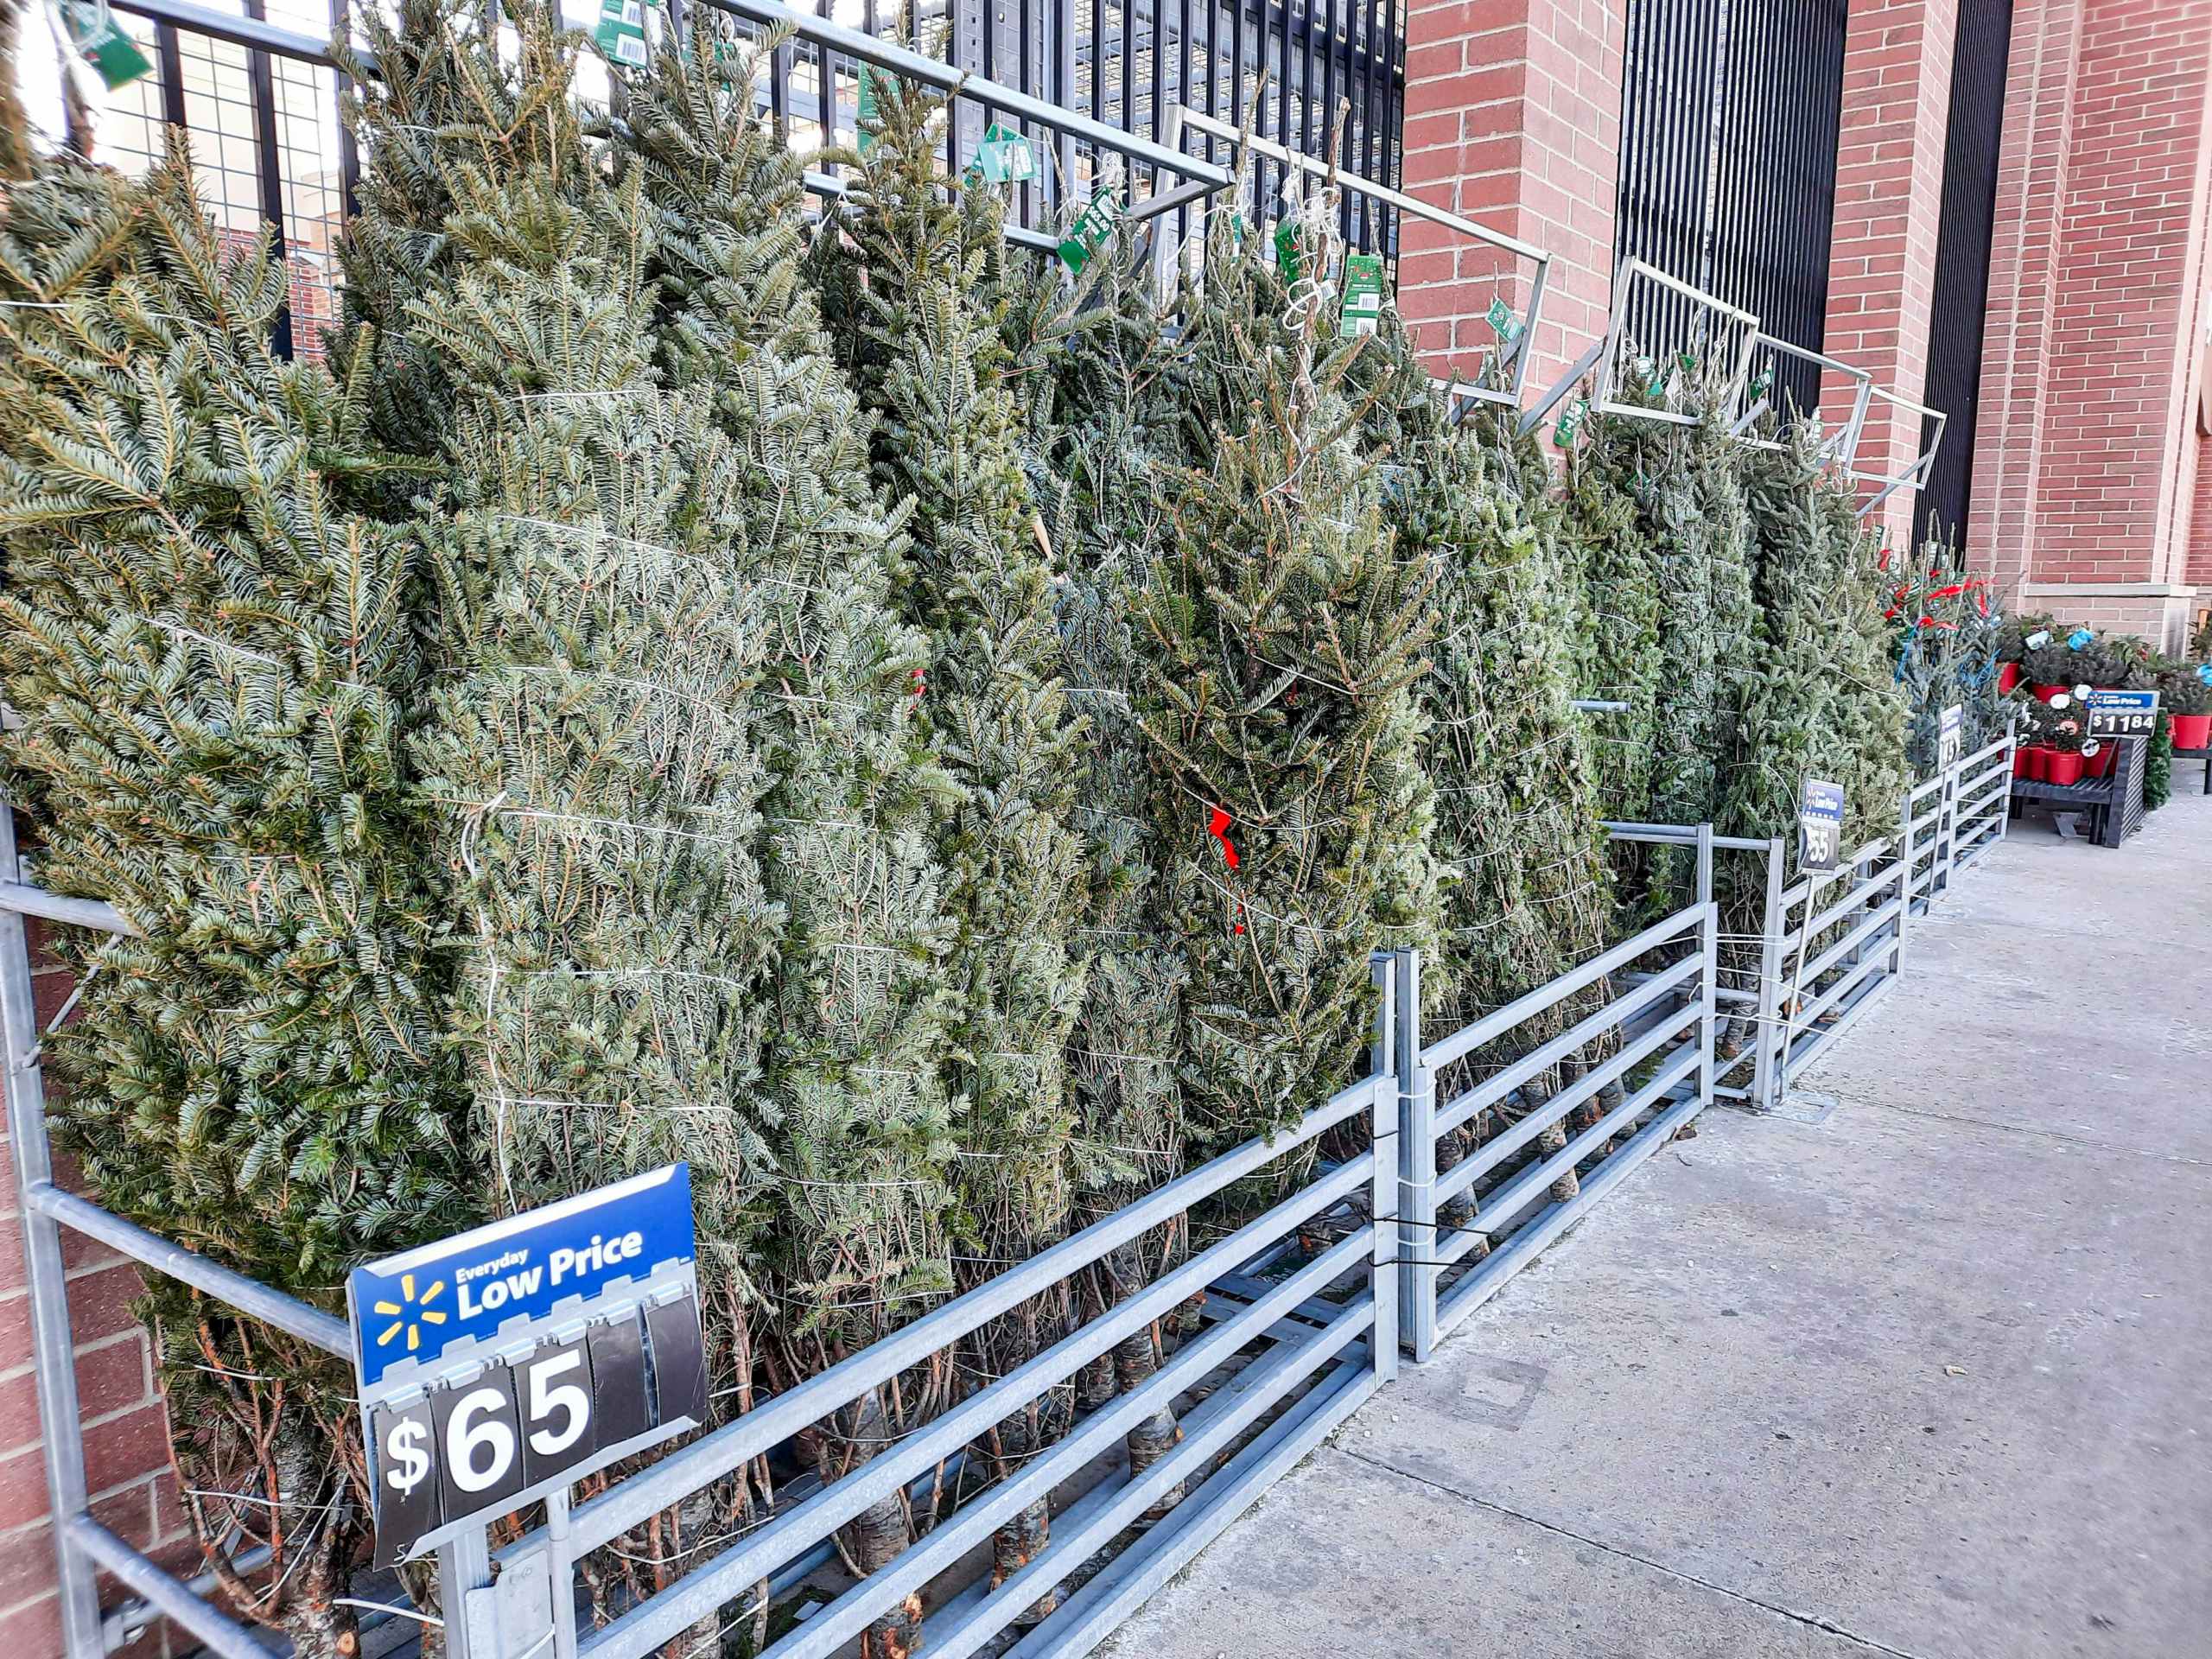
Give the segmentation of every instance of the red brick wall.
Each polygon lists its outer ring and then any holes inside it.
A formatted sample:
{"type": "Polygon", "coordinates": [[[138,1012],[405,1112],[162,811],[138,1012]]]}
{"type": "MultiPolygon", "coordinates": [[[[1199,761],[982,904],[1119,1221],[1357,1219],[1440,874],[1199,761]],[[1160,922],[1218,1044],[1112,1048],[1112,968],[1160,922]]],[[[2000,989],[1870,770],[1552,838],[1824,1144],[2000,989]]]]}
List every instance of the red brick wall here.
{"type": "MultiPolygon", "coordinates": [[[[65,1231],[64,1251],[88,1481],[95,1517],[126,1541],[189,1573],[195,1556],[169,1467],[165,1414],[154,1389],[149,1337],[130,1313],[141,1284],[137,1267],[105,1248],[65,1231]]],[[[60,1651],[60,1617],[41,1425],[33,1377],[29,1303],[12,1144],[0,1122],[0,1652],[14,1659],[39,1659],[60,1651]]],[[[68,973],[43,955],[38,925],[32,924],[35,981],[41,1025],[51,1020],[68,995],[68,973]]],[[[165,1654],[166,1629],[159,1627],[133,1653],[165,1654]]]]}
{"type": "MultiPolygon", "coordinates": [[[[1876,387],[1917,402],[1924,392],[1957,0],[1862,0],[1850,8],[1847,36],[1825,352],[1872,372],[1876,387]]],[[[1921,448],[1920,419],[1878,400],[1871,406],[1858,451],[1859,470],[1893,478],[1910,467],[1921,448]]],[[[1899,545],[1910,539],[1913,497],[1899,490],[1879,510],[1885,536],[1899,545]]]]}
{"type": "Polygon", "coordinates": [[[2212,10],[2201,0],[2018,0],[2000,175],[1969,550],[2002,577],[2018,580],[2026,602],[2175,641],[2192,606],[2190,583],[2212,575],[2204,555],[2199,441],[2193,428],[2205,310],[2212,54],[2212,10]]]}
{"type": "MultiPolygon", "coordinates": [[[[1554,258],[1528,379],[1532,398],[1604,332],[1610,292],[1621,100],[1623,17],[1614,0],[1409,0],[1403,180],[1408,194],[1550,251],[1554,258]]],[[[1440,226],[1408,219],[1402,232],[1397,303],[1434,372],[1472,377],[1497,339],[1484,315],[1500,291],[1520,310],[1525,304],[1530,268],[1440,226]]]]}

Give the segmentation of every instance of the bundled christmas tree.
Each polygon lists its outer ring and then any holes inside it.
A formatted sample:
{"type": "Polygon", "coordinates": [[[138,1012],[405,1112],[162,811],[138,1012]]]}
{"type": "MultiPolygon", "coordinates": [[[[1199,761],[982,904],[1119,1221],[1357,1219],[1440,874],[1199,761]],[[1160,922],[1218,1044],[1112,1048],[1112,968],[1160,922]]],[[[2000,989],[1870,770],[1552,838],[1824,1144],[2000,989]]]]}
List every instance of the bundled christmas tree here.
{"type": "MultiPolygon", "coordinates": [[[[1163,372],[1173,352],[1150,289],[1145,251],[1117,230],[1070,283],[1058,265],[1014,250],[1006,266],[1007,334],[1026,392],[1025,467],[1067,566],[1058,607],[1065,690],[1088,721],[1084,774],[1074,818],[1089,850],[1090,921],[1077,938],[1087,961],[1085,993],[1069,1047],[1077,1114],[1077,1205],[1084,1220],[1102,1218],[1171,1180],[1184,1166],[1184,1123],[1176,1069],[1185,967],[1164,916],[1148,815],[1157,780],[1149,748],[1130,709],[1137,668],[1135,616],[1144,575],[1174,543],[1174,488],[1185,458],[1162,403],[1163,372]]],[[[1197,1308],[1187,1304],[1176,1318],[1135,1331],[1077,1378],[1077,1404],[1093,1408],[1149,1380],[1168,1346],[1196,1324],[1197,1308]]],[[[1183,1218],[1122,1245],[1095,1268],[1085,1288],[1097,1313],[1141,1290],[1185,1254],[1189,1223],[1183,1218]]],[[[1165,1457],[1179,1436],[1174,1413],[1163,1407],[1131,1428],[1126,1440],[1133,1476],[1165,1457]]],[[[1179,1499],[1171,1490],[1154,1513],[1179,1499]]]]}
{"type": "MultiPolygon", "coordinates": [[[[658,359],[669,384],[711,396],[717,425],[754,480],[734,563],[759,588],[768,629],[765,671],[753,728],[769,772],[760,854],[766,893],[784,912],[762,1085],[782,1179],[767,1268],[772,1361],[785,1387],[917,1318],[952,1283],[945,1227],[953,1140],[941,1066],[945,1012],[938,983],[950,935],[934,831],[955,791],[925,740],[929,639],[895,612],[890,581],[902,565],[902,512],[887,512],[870,480],[867,422],[829,349],[813,293],[802,278],[805,166],[757,119],[754,87],[769,43],[742,43],[714,13],[704,13],[624,87],[615,132],[620,149],[637,159],[655,223],[658,359]]],[[[861,1401],[813,1439],[824,1478],[849,1473],[929,1407],[929,1380],[917,1376],[861,1401]]],[[[904,1540],[905,1517],[895,1493],[855,1522],[846,1545],[862,1572],[881,1565],[904,1540]]],[[[738,1378],[740,1408],[750,1399],[750,1376],[738,1378]]]]}
{"type": "MultiPolygon", "coordinates": [[[[920,715],[961,796],[939,838],[956,938],[946,965],[950,1091],[955,1104],[964,1279],[983,1279],[1062,1236],[1071,1217],[1074,1107],[1065,1052],[1084,990],[1077,935],[1086,925],[1087,864],[1073,810],[1083,769],[1084,723],[1059,685],[1052,552],[1024,481],[999,319],[985,308],[984,263],[1001,232],[989,202],[950,200],[935,168],[943,100],[909,86],[878,81],[877,117],[844,210],[824,224],[814,266],[836,347],[866,407],[880,418],[873,447],[876,474],[893,499],[912,501],[911,543],[893,593],[904,620],[928,630],[931,654],[920,715]]],[[[966,1363],[981,1382],[1007,1373],[1051,1342],[1069,1317],[1065,1294],[1053,1292],[979,1331],[966,1363]]],[[[998,1426],[983,1450],[1001,1470],[1011,1470],[1053,1433],[1058,1400],[1049,1397],[998,1426]]],[[[1014,1571],[1045,1543],[1048,1515],[1041,1502],[999,1532],[997,1576],[1014,1571]]],[[[912,1641],[912,1630],[879,1631],[887,1647],[912,1641]]]]}
{"type": "MultiPolygon", "coordinates": [[[[0,385],[10,403],[0,490],[9,569],[0,603],[0,676],[22,727],[5,744],[13,793],[37,799],[42,885],[113,903],[133,936],[64,944],[79,977],[78,1018],[44,1045],[69,1103],[57,1126],[103,1205],[219,1262],[331,1311],[354,1262],[449,1231],[480,1211],[458,1082],[437,1041],[437,927],[401,765],[402,709],[421,671],[402,595],[411,550],[407,537],[346,504],[378,462],[362,448],[359,413],[319,367],[276,361],[267,342],[285,283],[265,240],[231,255],[204,217],[181,151],[137,190],[65,161],[10,190],[0,242],[0,385]]],[[[232,1605],[317,1656],[356,1652],[353,1612],[340,1602],[368,1529],[350,1376],[342,1363],[159,1276],[147,1294],[188,1516],[232,1605]],[[270,1554],[251,1584],[244,1563],[258,1545],[270,1554]]]]}
{"type": "MultiPolygon", "coordinates": [[[[360,119],[366,153],[415,165],[395,130],[426,119],[448,207],[382,363],[402,365],[401,395],[417,365],[436,363],[452,397],[441,422],[442,490],[423,524],[436,671],[410,753],[442,857],[461,978],[449,1015],[489,1158],[485,1198],[503,1213],[566,1197],[681,1158],[691,1162],[711,1398],[728,1411],[750,1367],[751,1326],[773,1168],[756,1084],[778,912],[763,897],[754,854],[765,777],[753,735],[766,627],[760,576],[748,561],[764,486],[716,427],[708,391],[658,385],[653,360],[652,228],[637,168],[615,168],[582,134],[571,89],[580,45],[549,3],[437,18],[409,86],[467,89],[455,107],[366,96],[360,119]]],[[[610,1571],[644,1593],[677,1561],[751,1519],[760,1497],[742,1470],[588,1571],[606,1608],[610,1571]]]]}
{"type": "Polygon", "coordinates": [[[1955,547],[1933,537],[1905,556],[1885,556],[1880,562],[1888,582],[1883,615],[1895,632],[1896,677],[1908,704],[1907,754],[1916,779],[1925,779],[1936,772],[1943,712],[1953,706],[1961,711],[1961,753],[1972,752],[2002,736],[2005,727],[1995,685],[2004,620],[1985,579],[1967,575],[1955,547]]]}
{"type": "MultiPolygon", "coordinates": [[[[1436,872],[1427,847],[1433,800],[1421,765],[1418,690],[1431,624],[1430,562],[1401,558],[1386,528],[1376,476],[1361,457],[1344,377],[1361,341],[1338,339],[1324,288],[1308,282],[1289,296],[1229,214],[1211,226],[1203,290],[1185,308],[1185,397],[1210,425],[1192,429],[1197,469],[1179,487],[1176,539],[1145,582],[1136,714],[1166,784],[1152,796],[1166,912],[1179,928],[1187,965],[1184,1095],[1193,1145],[1217,1149],[1292,1123],[1351,1076],[1364,1059],[1371,950],[1427,937],[1434,928],[1436,872]]],[[[1329,268],[1325,215],[1306,220],[1319,270],[1329,268]]]]}

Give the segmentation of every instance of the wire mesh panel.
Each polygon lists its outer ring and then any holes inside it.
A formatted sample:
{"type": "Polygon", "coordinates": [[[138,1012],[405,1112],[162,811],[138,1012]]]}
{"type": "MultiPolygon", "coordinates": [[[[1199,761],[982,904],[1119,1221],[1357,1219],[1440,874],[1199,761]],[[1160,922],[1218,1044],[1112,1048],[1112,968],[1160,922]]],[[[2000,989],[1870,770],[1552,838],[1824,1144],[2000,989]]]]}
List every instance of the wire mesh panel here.
{"type": "MultiPolygon", "coordinates": [[[[1112,185],[1135,203],[1179,183],[1168,149],[1225,166],[1234,143],[1215,134],[1183,134],[1172,112],[1185,105],[1305,155],[1334,154],[1345,172],[1391,187],[1400,176],[1405,15],[1402,0],[816,0],[796,10],[860,35],[897,39],[956,70],[1012,90],[1021,107],[956,93],[944,143],[948,172],[967,167],[994,122],[1027,136],[1040,161],[1037,176],[1015,189],[1010,221],[1020,239],[1041,246],[1097,189],[1112,185]],[[1067,110],[1136,141],[1127,147],[1071,131],[1050,116],[1067,110]]],[[[334,252],[358,165],[337,111],[340,80],[324,48],[348,22],[347,0],[114,0],[124,24],[152,64],[149,75],[109,94],[97,131],[96,155],[135,175],[162,154],[165,123],[188,131],[204,199],[220,228],[243,240],[275,224],[292,282],[278,346],[317,354],[339,313],[341,276],[334,252]]],[[[759,92],[762,112],[801,150],[858,143],[863,100],[861,61],[824,41],[794,39],[777,56],[759,92]]],[[[1374,198],[1348,195],[1341,207],[1342,232],[1355,248],[1395,254],[1396,208],[1374,198]]],[[[1291,169],[1255,155],[1243,181],[1245,200],[1272,212],[1291,169]]],[[[735,0],[693,0],[761,28],[778,10],[735,0]]],[[[591,0],[564,0],[570,22],[588,29],[598,16],[591,0]]],[[[652,16],[656,31],[683,13],[674,4],[652,16]]],[[[588,98],[604,79],[587,74],[579,88],[588,98]]],[[[839,169],[827,167],[816,181],[834,187],[839,169]]]]}
{"type": "MultiPolygon", "coordinates": [[[[1847,0],[1628,0],[1621,158],[1616,226],[1618,255],[1637,257],[1758,316],[1770,336],[1815,353],[1823,346],[1847,0]]],[[[1813,411],[1828,390],[1818,360],[1784,356],[1774,364],[1773,407],[1813,411]]]]}

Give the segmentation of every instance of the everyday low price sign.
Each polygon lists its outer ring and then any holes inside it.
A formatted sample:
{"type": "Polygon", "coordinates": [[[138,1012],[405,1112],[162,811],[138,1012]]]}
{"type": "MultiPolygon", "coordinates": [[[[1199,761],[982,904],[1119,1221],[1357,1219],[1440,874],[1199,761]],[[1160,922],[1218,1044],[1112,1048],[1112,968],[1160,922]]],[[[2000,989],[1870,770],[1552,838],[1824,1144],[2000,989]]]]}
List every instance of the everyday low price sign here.
{"type": "Polygon", "coordinates": [[[1962,737],[1962,705],[1949,705],[1942,710],[1940,716],[1938,770],[1947,770],[1955,763],[1961,754],[1962,737]]]}
{"type": "Polygon", "coordinates": [[[380,1567],[410,1558],[461,1529],[515,1509],[555,1486],[704,1421],[706,1389],[688,1165],[677,1165],[357,1268],[347,1283],[380,1567]]]}
{"type": "Polygon", "coordinates": [[[1801,797],[1799,868],[1803,873],[1832,873],[1839,864],[1845,808],[1845,791],[1840,784],[1808,778],[1804,782],[1801,797]]]}
{"type": "Polygon", "coordinates": [[[2152,737],[2157,732],[2160,695],[2157,690],[2130,690],[2092,689],[2083,699],[2087,734],[2093,737],[2152,737]]]}

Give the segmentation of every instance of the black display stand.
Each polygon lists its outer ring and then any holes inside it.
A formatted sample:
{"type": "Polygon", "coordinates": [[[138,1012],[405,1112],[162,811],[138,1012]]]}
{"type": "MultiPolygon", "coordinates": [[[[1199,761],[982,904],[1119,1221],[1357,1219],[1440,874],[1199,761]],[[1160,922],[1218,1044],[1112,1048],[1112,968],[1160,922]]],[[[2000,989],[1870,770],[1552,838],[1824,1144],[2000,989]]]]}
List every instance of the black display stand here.
{"type": "MultiPolygon", "coordinates": [[[[2014,817],[2027,803],[2047,806],[2056,813],[2076,812],[2086,816],[2091,829],[2088,838],[2098,845],[2116,849],[2141,825],[2144,816],[2142,791],[2146,741],[2139,738],[2113,739],[2119,750],[2112,772],[2102,778],[2087,778],[2070,785],[2050,784],[2018,776],[2012,781],[2011,800],[2014,817]]],[[[2212,781],[2212,753],[2207,753],[2209,781],[2212,781]]]]}

